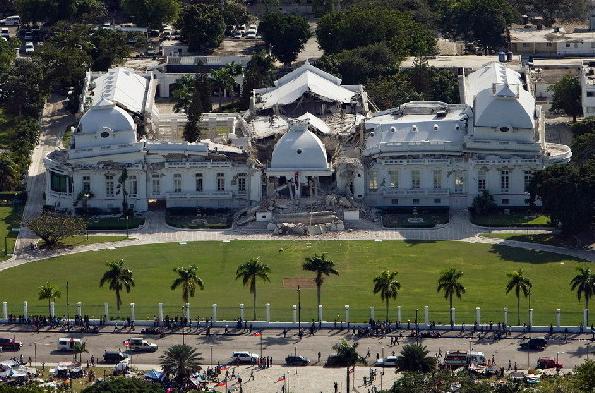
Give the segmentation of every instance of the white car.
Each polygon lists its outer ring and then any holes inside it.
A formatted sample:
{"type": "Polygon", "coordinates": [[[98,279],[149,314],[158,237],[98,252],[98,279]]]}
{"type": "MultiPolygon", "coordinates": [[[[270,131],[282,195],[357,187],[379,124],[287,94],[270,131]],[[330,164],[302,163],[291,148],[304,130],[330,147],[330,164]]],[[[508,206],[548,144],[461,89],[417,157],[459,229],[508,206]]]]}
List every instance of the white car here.
{"type": "Polygon", "coordinates": [[[242,32],[238,30],[236,30],[232,33],[232,37],[236,39],[241,39],[242,37],[242,32]]]}
{"type": "Polygon", "coordinates": [[[6,39],[10,38],[10,33],[8,28],[1,28],[0,31],[0,37],[6,38],[6,39]]]}
{"type": "Polygon", "coordinates": [[[127,346],[130,351],[135,352],[154,352],[158,350],[157,344],[149,342],[147,340],[140,338],[130,338],[124,342],[124,345],[127,346]]]}
{"type": "Polygon", "coordinates": [[[244,352],[233,352],[232,357],[231,363],[234,364],[253,364],[257,363],[259,357],[258,355],[254,353],[244,352]]]}
{"type": "Polygon", "coordinates": [[[25,53],[33,53],[35,51],[34,44],[31,42],[27,42],[25,45],[25,53]]]}
{"type": "Polygon", "coordinates": [[[397,365],[397,356],[386,356],[388,357],[378,359],[374,364],[374,366],[381,367],[396,367],[397,365]]]}
{"type": "Polygon", "coordinates": [[[16,26],[20,25],[20,16],[16,15],[12,16],[10,16],[4,19],[0,20],[0,24],[8,26],[16,26]]]}
{"type": "Polygon", "coordinates": [[[248,39],[256,39],[257,35],[257,34],[256,30],[248,30],[246,33],[245,38],[248,39]]]}

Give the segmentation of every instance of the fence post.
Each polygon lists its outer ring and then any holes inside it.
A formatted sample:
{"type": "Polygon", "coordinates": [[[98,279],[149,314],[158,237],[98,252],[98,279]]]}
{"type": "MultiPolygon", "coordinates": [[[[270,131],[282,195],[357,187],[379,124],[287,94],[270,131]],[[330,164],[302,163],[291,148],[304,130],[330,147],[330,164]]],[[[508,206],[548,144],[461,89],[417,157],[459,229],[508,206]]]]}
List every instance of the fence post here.
{"type": "Polygon", "coordinates": [[[504,313],[504,321],[503,321],[505,326],[508,326],[508,307],[504,307],[503,311],[504,313]]]}
{"type": "Polygon", "coordinates": [[[77,302],[76,305],[76,314],[80,319],[82,316],[82,302],[77,302]]]}
{"type": "Polygon", "coordinates": [[[5,300],[2,304],[2,308],[3,318],[4,320],[8,320],[8,305],[6,301],[5,300]]]}
{"type": "Polygon", "coordinates": [[[370,309],[370,318],[371,320],[375,320],[375,313],[374,306],[370,306],[369,311],[370,309]]]}
{"type": "Polygon", "coordinates": [[[401,316],[401,306],[397,306],[397,323],[399,323],[400,324],[402,319],[401,316]]]}
{"type": "Polygon", "coordinates": [[[50,302],[50,318],[54,318],[55,316],[55,302],[51,301],[53,302],[50,302]]]}
{"type": "Polygon", "coordinates": [[[555,313],[556,315],[556,325],[558,329],[559,329],[561,325],[560,322],[560,318],[561,310],[558,308],[555,313]]]}
{"type": "Polygon", "coordinates": [[[23,303],[23,313],[24,319],[27,319],[28,317],[28,303],[29,302],[25,301],[23,303]]]}
{"type": "Polygon", "coordinates": [[[212,322],[216,322],[217,320],[217,304],[212,304],[212,322]]]}
{"type": "Polygon", "coordinates": [[[453,325],[457,324],[456,323],[456,308],[454,307],[452,307],[450,311],[451,311],[451,317],[453,325]]]}
{"type": "Polygon", "coordinates": [[[350,306],[348,305],[346,305],[344,306],[345,310],[345,319],[346,323],[349,323],[350,322],[349,318],[349,314],[350,306]]]}
{"type": "Polygon", "coordinates": [[[322,305],[318,305],[318,320],[321,321],[323,320],[323,307],[322,305]]]}
{"type": "Polygon", "coordinates": [[[429,306],[425,305],[427,306],[424,306],[424,318],[425,326],[428,327],[429,327],[429,306]]]}
{"type": "Polygon", "coordinates": [[[292,305],[292,317],[293,323],[297,323],[297,307],[296,305],[292,305]]]}
{"type": "Polygon", "coordinates": [[[164,316],[163,303],[158,303],[158,321],[160,326],[162,324],[164,320],[164,316]]]}
{"type": "Polygon", "coordinates": [[[266,322],[269,323],[271,318],[270,317],[270,303],[266,303],[265,306],[266,322]]]}
{"type": "Polygon", "coordinates": [[[475,321],[478,325],[481,324],[481,314],[480,307],[476,307],[475,312],[476,310],[476,316],[475,321]]]}
{"type": "Polygon", "coordinates": [[[240,318],[243,322],[244,318],[244,304],[242,303],[238,306],[240,306],[240,318]]]}
{"type": "Polygon", "coordinates": [[[534,311],[532,307],[530,310],[529,308],[529,327],[532,327],[533,325],[533,311],[534,311]]]}
{"type": "Polygon", "coordinates": [[[106,322],[109,321],[109,305],[106,301],[104,304],[104,317],[106,322]]]}
{"type": "Polygon", "coordinates": [[[130,319],[133,323],[135,320],[135,303],[130,303],[130,319]]]}

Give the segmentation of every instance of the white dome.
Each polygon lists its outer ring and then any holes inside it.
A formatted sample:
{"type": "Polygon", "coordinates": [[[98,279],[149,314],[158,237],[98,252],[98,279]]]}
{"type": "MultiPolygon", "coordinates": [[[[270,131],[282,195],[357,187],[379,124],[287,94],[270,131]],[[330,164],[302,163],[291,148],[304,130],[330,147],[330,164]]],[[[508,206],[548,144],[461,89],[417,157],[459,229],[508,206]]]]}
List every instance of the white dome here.
{"type": "Polygon", "coordinates": [[[94,133],[107,129],[114,131],[122,131],[135,130],[136,128],[134,121],[130,114],[123,109],[117,106],[112,102],[103,98],[97,105],[92,106],[81,118],[79,124],[79,132],[87,134],[94,133]]]}
{"type": "Polygon", "coordinates": [[[270,169],[298,169],[327,170],[328,168],[326,149],[320,139],[308,129],[308,122],[294,122],[287,133],[279,139],[272,154],[270,169]]]}

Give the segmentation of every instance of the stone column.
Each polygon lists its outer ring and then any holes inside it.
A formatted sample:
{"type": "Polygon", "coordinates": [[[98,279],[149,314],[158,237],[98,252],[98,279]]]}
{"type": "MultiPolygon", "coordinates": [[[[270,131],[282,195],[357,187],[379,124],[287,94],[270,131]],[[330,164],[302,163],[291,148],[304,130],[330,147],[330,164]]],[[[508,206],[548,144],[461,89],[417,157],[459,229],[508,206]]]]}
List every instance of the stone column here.
{"type": "Polygon", "coordinates": [[[188,320],[190,320],[190,305],[189,303],[185,303],[185,318],[188,320]]]}
{"type": "Polygon", "coordinates": [[[3,318],[4,320],[8,320],[8,306],[6,301],[2,302],[2,312],[3,318]]]}
{"type": "Polygon", "coordinates": [[[271,318],[270,317],[270,303],[266,303],[265,306],[266,322],[269,323],[271,318]]]}
{"type": "Polygon", "coordinates": [[[323,320],[323,307],[322,305],[318,305],[318,320],[321,321],[323,320]]]}
{"type": "Polygon", "coordinates": [[[476,315],[475,320],[477,324],[481,324],[481,315],[480,307],[476,307],[475,312],[476,310],[476,315]]]}
{"type": "Polygon", "coordinates": [[[243,322],[244,318],[244,304],[242,304],[244,303],[240,304],[240,318],[243,322]]]}
{"type": "Polygon", "coordinates": [[[345,319],[346,323],[349,323],[350,322],[349,318],[349,314],[350,306],[348,305],[346,305],[344,306],[345,310],[345,319]]]}
{"type": "Polygon", "coordinates": [[[164,320],[164,316],[163,303],[158,303],[158,321],[160,325],[162,324],[164,320]]]}
{"type": "Polygon", "coordinates": [[[586,329],[588,326],[588,309],[584,309],[583,312],[583,325],[586,329]]]}
{"type": "Polygon", "coordinates": [[[106,322],[109,321],[109,305],[106,301],[104,304],[104,315],[106,322]]]}
{"type": "Polygon", "coordinates": [[[533,325],[533,311],[534,311],[532,307],[530,310],[529,308],[529,324],[528,322],[529,327],[532,327],[533,325]]]}
{"type": "Polygon", "coordinates": [[[212,322],[216,322],[217,320],[217,304],[212,304],[212,322]]]}
{"type": "Polygon", "coordinates": [[[503,321],[505,325],[508,325],[508,308],[506,307],[504,307],[503,311],[503,315],[504,319],[503,321]]]}
{"type": "Polygon", "coordinates": [[[55,302],[51,301],[53,302],[50,302],[50,318],[54,318],[55,316],[55,302]]]}
{"type": "Polygon", "coordinates": [[[401,323],[402,318],[401,315],[401,306],[397,306],[397,322],[400,323],[401,323]]]}
{"type": "Polygon", "coordinates": [[[452,323],[455,324],[456,324],[456,308],[454,307],[452,307],[450,311],[451,313],[452,323]]]}
{"type": "Polygon", "coordinates": [[[23,315],[26,320],[28,317],[28,303],[29,302],[25,301],[23,303],[23,315]]]}
{"type": "Polygon", "coordinates": [[[559,328],[560,328],[561,324],[560,323],[561,310],[558,308],[555,313],[556,323],[556,327],[559,328]]]}
{"type": "Polygon", "coordinates": [[[76,314],[79,318],[82,317],[82,302],[77,302],[76,305],[76,314]]]}
{"type": "Polygon", "coordinates": [[[292,305],[292,317],[293,323],[297,323],[297,305],[292,305]]]}
{"type": "Polygon", "coordinates": [[[428,327],[429,327],[429,306],[425,305],[427,306],[424,306],[424,318],[425,326],[428,327]]]}
{"type": "Polygon", "coordinates": [[[135,321],[135,303],[130,303],[130,319],[131,321],[135,321]]]}
{"type": "Polygon", "coordinates": [[[375,313],[374,306],[370,306],[369,311],[370,309],[370,319],[375,320],[375,313]]]}

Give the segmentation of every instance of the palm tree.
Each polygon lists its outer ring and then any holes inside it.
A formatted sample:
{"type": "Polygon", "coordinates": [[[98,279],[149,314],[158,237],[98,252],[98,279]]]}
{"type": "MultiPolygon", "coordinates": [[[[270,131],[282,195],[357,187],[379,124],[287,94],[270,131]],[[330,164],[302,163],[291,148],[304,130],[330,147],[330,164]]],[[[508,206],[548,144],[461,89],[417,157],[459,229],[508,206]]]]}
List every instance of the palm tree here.
{"type": "Polygon", "coordinates": [[[507,294],[514,289],[517,300],[517,325],[520,325],[520,293],[522,292],[523,296],[525,297],[529,296],[532,287],[532,283],[528,277],[524,276],[524,272],[520,269],[508,274],[509,280],[506,286],[506,292],[507,294]]]}
{"type": "Polygon", "coordinates": [[[453,324],[452,311],[453,300],[453,295],[460,299],[462,295],[466,292],[465,288],[460,281],[461,277],[463,276],[463,272],[455,269],[456,268],[451,268],[443,272],[442,272],[438,280],[437,292],[444,291],[444,299],[449,299],[449,305],[450,323],[453,324]]]}
{"type": "Polygon", "coordinates": [[[302,267],[303,267],[303,270],[313,272],[316,274],[314,280],[317,287],[317,308],[321,303],[321,287],[324,282],[324,276],[330,276],[330,274],[339,275],[338,271],[335,268],[335,263],[331,260],[326,258],[326,254],[324,253],[320,255],[316,254],[312,257],[306,257],[302,267]]]}
{"type": "Polygon", "coordinates": [[[270,275],[271,269],[267,264],[261,263],[259,257],[256,258],[252,258],[247,262],[238,266],[236,273],[236,280],[241,278],[244,286],[249,286],[250,293],[253,293],[253,320],[256,320],[256,280],[259,279],[270,283],[269,273],[270,275]]]}
{"type": "Polygon", "coordinates": [[[79,362],[82,363],[82,353],[88,353],[87,347],[86,346],[86,342],[82,341],[80,343],[76,343],[73,347],[74,359],[75,362],[78,354],[79,356],[79,362]]]}
{"type": "Polygon", "coordinates": [[[400,354],[397,359],[397,364],[399,371],[424,372],[428,372],[434,369],[436,364],[436,357],[428,356],[429,352],[425,347],[418,344],[409,344],[404,346],[400,354]]]}
{"type": "Polygon", "coordinates": [[[47,282],[39,287],[38,298],[40,300],[48,300],[48,315],[51,315],[51,302],[57,298],[61,297],[61,291],[51,283],[47,282]]]}
{"type": "Polygon", "coordinates": [[[200,369],[199,361],[201,360],[200,354],[193,348],[187,345],[174,345],[168,349],[160,358],[160,364],[164,373],[168,376],[173,376],[173,379],[178,387],[183,388],[189,381],[189,379],[192,374],[200,369]]]}
{"type": "Polygon", "coordinates": [[[386,306],[386,321],[388,321],[389,307],[389,303],[390,299],[396,299],[398,293],[401,288],[401,284],[397,279],[398,272],[394,271],[385,270],[373,280],[374,284],[374,288],[373,290],[374,294],[380,293],[381,299],[385,302],[386,306]]]}
{"type": "Polygon", "coordinates": [[[184,303],[188,303],[190,297],[194,297],[196,288],[199,288],[200,290],[204,290],[204,283],[202,279],[197,275],[198,271],[198,267],[195,265],[191,265],[187,267],[178,267],[173,270],[179,275],[173,282],[171,286],[171,290],[174,290],[180,286],[182,286],[182,295],[184,303]]]}
{"type": "Polygon", "coordinates": [[[570,284],[572,291],[576,291],[579,302],[583,296],[585,300],[585,308],[587,311],[587,323],[588,321],[588,317],[589,301],[591,297],[595,294],[595,274],[591,270],[591,269],[585,266],[577,266],[577,274],[571,279],[570,284]]]}
{"type": "Polygon", "coordinates": [[[109,283],[109,289],[114,291],[116,296],[116,305],[119,313],[122,302],[120,293],[124,288],[128,294],[131,290],[131,288],[135,285],[132,271],[123,265],[125,260],[121,259],[118,261],[112,261],[107,263],[106,265],[108,269],[103,275],[98,286],[103,287],[104,283],[109,283]]]}

